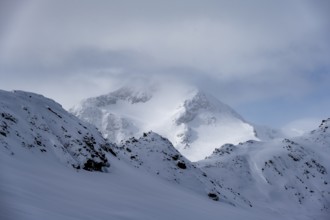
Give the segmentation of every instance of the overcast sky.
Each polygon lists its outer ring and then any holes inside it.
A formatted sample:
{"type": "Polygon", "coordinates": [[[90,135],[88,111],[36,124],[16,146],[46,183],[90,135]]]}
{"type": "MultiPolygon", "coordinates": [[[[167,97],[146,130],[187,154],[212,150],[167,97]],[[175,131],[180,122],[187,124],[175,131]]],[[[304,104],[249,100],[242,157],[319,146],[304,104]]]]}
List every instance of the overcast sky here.
{"type": "Polygon", "coordinates": [[[19,89],[36,92],[52,98],[61,103],[65,108],[69,108],[83,98],[109,92],[122,84],[133,80],[168,79],[195,85],[211,93],[224,102],[230,105],[249,121],[276,127],[280,127],[292,125],[307,126],[318,124],[320,119],[330,117],[330,1],[326,0],[192,0],[142,0],[138,1],[114,0],[0,0],[0,88],[7,90],[19,89]]]}

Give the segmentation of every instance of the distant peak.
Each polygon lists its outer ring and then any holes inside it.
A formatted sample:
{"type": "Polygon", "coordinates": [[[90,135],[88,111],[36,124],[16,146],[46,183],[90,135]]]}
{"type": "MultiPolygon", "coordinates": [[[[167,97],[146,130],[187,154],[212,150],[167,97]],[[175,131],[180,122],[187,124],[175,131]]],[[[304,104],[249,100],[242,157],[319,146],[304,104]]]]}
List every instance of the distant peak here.
{"type": "Polygon", "coordinates": [[[205,110],[216,113],[217,112],[224,114],[231,115],[243,121],[244,121],[242,117],[229,106],[225,104],[218,99],[212,95],[201,90],[196,88],[196,89],[192,90],[191,94],[193,94],[186,100],[185,100],[183,105],[186,110],[192,113],[196,113],[200,111],[201,110],[205,110]]]}
{"type": "Polygon", "coordinates": [[[187,101],[191,103],[193,102],[195,103],[199,103],[203,108],[211,107],[213,104],[218,103],[224,104],[222,103],[214,97],[210,95],[199,89],[195,89],[193,92],[193,96],[188,100],[187,101]]]}
{"type": "Polygon", "coordinates": [[[119,100],[127,101],[133,104],[135,103],[144,102],[142,103],[149,101],[152,97],[152,96],[154,89],[149,87],[144,87],[138,86],[140,87],[132,86],[129,87],[127,86],[123,87],[122,87],[108,94],[108,96],[112,96],[118,99],[119,100]]]}
{"type": "Polygon", "coordinates": [[[115,104],[119,101],[125,101],[132,104],[149,102],[148,101],[152,98],[154,91],[154,89],[150,87],[141,87],[133,86],[131,87],[125,86],[111,92],[107,94],[95,97],[89,98],[83,101],[82,105],[101,107],[105,107],[106,106],[115,104]]]}

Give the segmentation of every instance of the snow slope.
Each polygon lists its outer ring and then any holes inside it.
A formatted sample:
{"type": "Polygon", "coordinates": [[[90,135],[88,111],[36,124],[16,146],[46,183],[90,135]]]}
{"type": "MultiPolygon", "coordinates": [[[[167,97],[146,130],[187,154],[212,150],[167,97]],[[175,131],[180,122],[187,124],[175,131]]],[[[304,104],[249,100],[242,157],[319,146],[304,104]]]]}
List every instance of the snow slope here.
{"type": "Polygon", "coordinates": [[[137,220],[166,220],[170,219],[177,220],[188,219],[193,220],[206,219],[210,220],[227,219],[235,220],[245,219],[249,220],[278,219],[291,219],[280,214],[275,214],[261,210],[251,212],[250,208],[239,208],[223,203],[216,202],[194,193],[189,190],[185,190],[142,171],[134,168],[120,160],[113,160],[109,169],[109,173],[95,172],[90,172],[68,168],[56,161],[50,160],[43,154],[33,154],[29,149],[17,148],[15,156],[0,153],[0,195],[0,219],[5,220],[83,220],[92,219],[105,220],[114,219],[137,220]]]}
{"type": "Polygon", "coordinates": [[[328,128],[330,124],[330,119],[323,121],[319,128],[307,135],[291,139],[276,140],[268,142],[249,141],[238,145],[227,144],[215,150],[211,156],[204,160],[198,162],[197,166],[204,170],[210,177],[227,184],[247,198],[254,204],[261,207],[267,204],[275,210],[284,214],[291,214],[297,217],[297,219],[327,219],[330,215],[330,140],[330,131],[328,128]]]}
{"type": "MultiPolygon", "coordinates": [[[[237,144],[249,140],[258,140],[254,127],[248,123],[230,107],[216,99],[216,98],[197,89],[172,88],[168,89],[161,86],[156,87],[125,87],[105,95],[84,100],[79,104],[73,107],[70,111],[75,115],[81,119],[95,125],[102,132],[104,136],[118,143],[123,139],[127,139],[133,136],[137,138],[144,132],[151,130],[169,139],[173,144],[184,156],[193,161],[203,159],[212,153],[215,147],[227,143],[237,144]]],[[[267,136],[267,132],[263,132],[262,137],[267,136]]]]}
{"type": "Polygon", "coordinates": [[[134,137],[122,142],[116,150],[118,157],[124,160],[138,169],[141,169],[180,187],[189,189],[193,192],[217,201],[224,202],[235,206],[250,207],[252,206],[251,202],[242,196],[237,192],[227,188],[208,177],[207,174],[197,167],[177,151],[172,144],[168,140],[153,132],[143,133],[143,136],[137,139],[134,137]]]}
{"type": "Polygon", "coordinates": [[[17,148],[23,147],[30,150],[36,154],[44,154],[62,162],[67,165],[78,169],[93,170],[101,171],[110,165],[106,157],[102,147],[107,145],[101,134],[93,127],[87,128],[88,124],[80,121],[80,120],[67,112],[57,103],[40,95],[19,91],[8,92],[0,90],[0,135],[1,153],[11,154],[14,155],[17,148]]]}
{"type": "MultiPolygon", "coordinates": [[[[18,91],[10,92],[0,91],[0,196],[0,219],[7,220],[76,219],[135,219],[139,220],[154,219],[219,219],[219,216],[226,219],[289,219],[288,216],[283,216],[270,210],[257,209],[252,212],[250,206],[242,204],[239,208],[230,203],[231,197],[226,195],[238,195],[221,189],[198,168],[185,158],[165,139],[154,133],[147,133],[138,140],[132,139],[116,147],[106,142],[96,129],[64,111],[59,104],[40,95],[18,91]],[[219,201],[212,195],[206,196],[211,192],[219,196],[219,201]],[[107,171],[105,172],[87,172],[89,171],[107,171]]],[[[239,204],[242,202],[238,199],[233,202],[239,204]]]]}

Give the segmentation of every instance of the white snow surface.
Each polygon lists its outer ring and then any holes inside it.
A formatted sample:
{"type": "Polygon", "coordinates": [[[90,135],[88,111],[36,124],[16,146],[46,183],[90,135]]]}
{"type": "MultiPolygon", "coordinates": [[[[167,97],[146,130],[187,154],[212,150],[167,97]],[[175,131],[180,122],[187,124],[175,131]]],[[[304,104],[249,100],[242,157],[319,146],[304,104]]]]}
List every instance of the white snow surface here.
{"type": "MultiPolygon", "coordinates": [[[[180,152],[191,161],[195,161],[203,159],[211,154],[216,147],[228,143],[237,144],[249,140],[259,140],[253,126],[245,121],[240,115],[227,105],[221,102],[211,95],[205,93],[195,88],[171,88],[170,90],[161,86],[154,87],[124,87],[108,94],[84,100],[79,104],[73,107],[70,111],[79,118],[96,126],[102,133],[105,137],[118,143],[122,140],[132,137],[139,137],[143,132],[151,130],[169,139],[180,152]]],[[[264,137],[269,134],[266,132],[262,132],[264,137]]]]}
{"type": "Polygon", "coordinates": [[[93,127],[87,128],[89,124],[82,122],[77,118],[67,112],[57,103],[40,95],[19,91],[8,92],[0,90],[0,143],[5,153],[14,154],[14,148],[23,147],[29,149],[34,152],[49,154],[65,164],[69,166],[90,170],[101,170],[109,165],[101,146],[107,145],[105,140],[97,129],[93,127]]]}
{"type": "Polygon", "coordinates": [[[90,219],[107,220],[111,219],[140,220],[197,219],[230,219],[234,220],[245,219],[255,220],[272,219],[290,219],[280,214],[258,210],[251,211],[251,208],[238,208],[224,203],[216,202],[172,184],[133,167],[118,160],[112,161],[109,173],[78,171],[64,166],[57,161],[47,157],[43,154],[34,154],[27,149],[17,148],[14,156],[1,153],[0,158],[1,171],[0,182],[0,219],[5,220],[85,220],[90,219]]]}
{"type": "Polygon", "coordinates": [[[141,137],[124,140],[117,145],[108,143],[94,126],[84,122],[67,112],[57,103],[40,95],[19,91],[9,92],[0,90],[0,220],[25,220],[62,219],[66,220],[103,219],[134,219],[138,220],[153,219],[266,219],[327,220],[330,215],[330,129],[330,119],[324,120],[318,128],[306,135],[289,139],[278,139],[264,142],[253,140],[235,145],[226,144],[215,150],[211,156],[198,162],[191,162],[176,149],[169,140],[153,132],[142,133],[141,137]]]}
{"type": "Polygon", "coordinates": [[[183,156],[179,151],[175,149],[171,142],[165,138],[153,132],[147,132],[149,133],[144,133],[142,137],[135,139],[134,137],[122,142],[116,150],[119,157],[123,159],[128,163],[132,165],[136,168],[141,169],[181,187],[187,188],[193,192],[217,201],[224,202],[235,206],[246,207],[251,207],[252,205],[248,199],[242,196],[236,191],[223,187],[223,185],[218,183],[213,179],[208,177],[206,173],[183,156]]]}
{"type": "Polygon", "coordinates": [[[197,166],[202,169],[212,178],[220,182],[226,183],[234,190],[240,192],[241,195],[247,198],[256,206],[262,206],[266,204],[285,215],[289,214],[293,216],[297,219],[329,219],[330,213],[330,132],[329,128],[330,124],[330,119],[323,121],[319,128],[306,135],[290,139],[279,139],[267,142],[250,141],[237,145],[227,144],[215,150],[211,156],[204,160],[198,162],[197,166]]]}
{"type": "Polygon", "coordinates": [[[264,206],[264,208],[250,207],[248,202],[234,190],[223,189],[206,174],[178,152],[168,140],[152,132],[147,133],[138,139],[131,139],[117,146],[106,143],[102,136],[93,126],[86,124],[63,110],[61,106],[53,101],[40,95],[18,91],[10,92],[0,91],[0,220],[42,220],[46,219],[53,220],[61,219],[65,220],[104,219],[133,219],[137,220],[160,219],[254,219],[291,219],[291,216],[283,215],[264,206]],[[219,201],[214,201],[206,195],[211,192],[219,195],[219,201]],[[88,160],[94,161],[89,163],[85,170],[83,169],[88,160]]]}

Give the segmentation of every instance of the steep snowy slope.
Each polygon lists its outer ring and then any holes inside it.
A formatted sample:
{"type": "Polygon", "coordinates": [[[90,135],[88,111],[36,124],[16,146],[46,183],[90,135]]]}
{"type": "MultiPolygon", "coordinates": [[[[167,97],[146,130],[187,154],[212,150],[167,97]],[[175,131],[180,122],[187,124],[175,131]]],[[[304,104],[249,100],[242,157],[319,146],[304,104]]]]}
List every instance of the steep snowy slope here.
{"type": "Polygon", "coordinates": [[[291,213],[300,217],[297,218],[327,219],[330,214],[330,177],[329,173],[330,167],[330,133],[328,129],[330,119],[323,121],[319,128],[307,135],[297,138],[291,140],[287,139],[264,142],[250,141],[237,145],[227,144],[216,150],[211,156],[196,165],[201,168],[211,177],[230,186],[235,190],[239,192],[253,203],[260,207],[266,204],[274,209],[284,213],[291,213]]]}
{"type": "Polygon", "coordinates": [[[36,154],[45,154],[49,157],[55,159],[75,168],[80,169],[100,171],[110,165],[101,146],[107,145],[101,134],[93,127],[87,128],[88,124],[80,121],[80,120],[67,112],[57,103],[40,95],[19,91],[10,92],[0,91],[0,152],[15,156],[16,149],[20,147],[27,149],[36,154]]]}
{"type": "Polygon", "coordinates": [[[225,188],[220,184],[208,177],[207,174],[197,167],[183,156],[173,146],[168,140],[153,132],[143,133],[143,136],[137,139],[133,137],[120,144],[116,151],[119,158],[123,159],[128,163],[139,169],[142,169],[154,175],[181,187],[189,189],[194,193],[197,193],[214,200],[231,204],[235,206],[251,207],[252,203],[238,193],[228,188],[225,188]]]}
{"type": "Polygon", "coordinates": [[[129,88],[125,87],[105,95],[93,98],[86,99],[71,109],[71,112],[82,119],[97,126],[104,136],[119,143],[123,139],[140,136],[143,132],[151,130],[169,139],[178,150],[185,156],[193,161],[203,159],[212,153],[215,147],[227,143],[231,143],[235,144],[252,139],[258,140],[254,127],[245,121],[231,108],[210,95],[196,89],[186,89],[182,88],[168,89],[159,86],[156,88],[129,88]]]}

